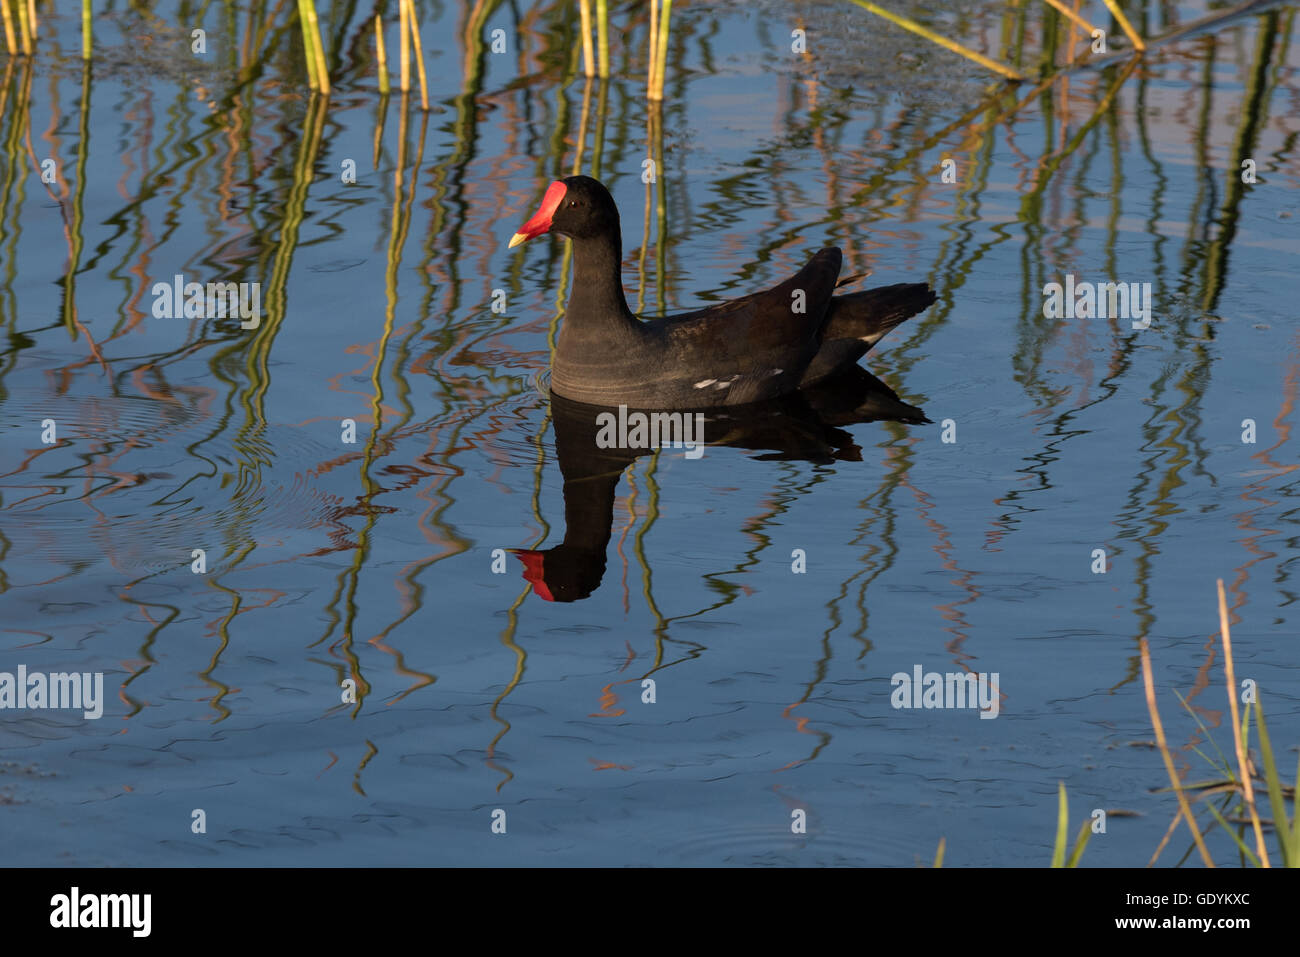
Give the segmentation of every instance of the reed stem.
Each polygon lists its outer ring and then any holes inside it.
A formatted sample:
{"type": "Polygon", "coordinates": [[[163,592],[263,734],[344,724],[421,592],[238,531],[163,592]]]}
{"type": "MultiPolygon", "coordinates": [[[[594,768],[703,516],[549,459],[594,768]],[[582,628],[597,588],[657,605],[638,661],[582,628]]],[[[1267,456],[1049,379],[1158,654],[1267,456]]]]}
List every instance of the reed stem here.
{"type": "Polygon", "coordinates": [[[11,11],[9,7],[9,0],[0,0],[0,16],[2,16],[5,35],[7,53],[11,56],[17,55],[17,45],[11,11]]]}
{"type": "Polygon", "coordinates": [[[32,53],[31,33],[28,18],[28,9],[24,0],[14,0],[18,13],[18,22],[22,53],[29,57],[32,53]]]}
{"type": "Polygon", "coordinates": [[[309,85],[312,90],[319,89],[316,75],[310,23],[306,10],[307,0],[297,0],[298,11],[304,46],[304,59],[309,85]]]}
{"type": "Polygon", "coordinates": [[[882,8],[868,0],[851,0],[857,5],[901,27],[917,34],[949,50],[974,61],[997,73],[1017,82],[1023,81],[1024,77],[1016,71],[955,42],[950,40],[914,21],[882,8]]]}
{"type": "Polygon", "coordinates": [[[1075,23],[1090,36],[1097,28],[1090,23],[1075,11],[1067,7],[1059,0],[1045,0],[1046,3],[1075,23]]]}
{"type": "Polygon", "coordinates": [[[92,0],[82,0],[82,21],[83,59],[88,60],[91,58],[92,50],[92,0]]]}
{"type": "Polygon", "coordinates": [[[1146,50],[1146,44],[1129,22],[1116,0],[1104,0],[1105,4],[1138,52],[1146,50]]]}
{"type": "Polygon", "coordinates": [[[598,61],[598,71],[600,77],[605,78],[609,77],[609,50],[608,27],[608,0],[597,0],[598,61]]]}
{"type": "Polygon", "coordinates": [[[591,0],[578,0],[582,35],[582,47],[585,76],[589,78],[595,75],[595,68],[591,33],[592,27],[591,0]]]}
{"type": "Polygon", "coordinates": [[[374,19],[378,67],[378,79],[379,91],[383,96],[390,93],[390,80],[387,62],[382,23],[380,16],[376,15],[374,19]]]}
{"type": "Polygon", "coordinates": [[[1173,789],[1178,800],[1181,814],[1193,836],[1197,848],[1207,868],[1213,868],[1214,864],[1202,837],[1176,769],[1167,742],[1157,706],[1148,644],[1146,638],[1139,638],[1139,647],[1145,696],[1155,735],[1157,746],[1162,758],[1173,789]]]}
{"type": "Polygon", "coordinates": [[[672,0],[662,0],[660,12],[660,21],[657,33],[657,49],[651,51],[656,61],[654,76],[654,85],[650,95],[651,100],[662,101],[665,76],[672,0]]]}
{"type": "Polygon", "coordinates": [[[655,70],[657,63],[656,51],[658,44],[659,12],[659,0],[650,0],[650,12],[648,46],[647,63],[647,97],[652,99],[655,86],[655,70]]]}
{"type": "Polygon", "coordinates": [[[422,110],[429,111],[427,81],[426,72],[423,55],[422,44],[416,12],[414,6],[414,0],[406,0],[409,6],[408,17],[420,85],[422,110]]]}
{"type": "Polygon", "coordinates": [[[323,51],[323,43],[314,0],[307,0],[307,5],[313,42],[313,51],[318,83],[322,92],[328,95],[331,88],[325,59],[323,51]]]}
{"type": "Polygon", "coordinates": [[[404,93],[409,92],[410,70],[409,58],[410,34],[408,0],[399,0],[400,18],[400,81],[399,88],[404,93]]]}
{"type": "Polygon", "coordinates": [[[1220,625],[1224,651],[1224,666],[1233,730],[1233,738],[1245,801],[1256,840],[1257,852],[1262,866],[1267,869],[1271,866],[1264,841],[1261,824],[1255,802],[1252,778],[1244,744],[1238,706],[1238,689],[1236,684],[1229,623],[1229,614],[1223,582],[1220,578],[1217,582],[1217,591],[1220,625]]]}

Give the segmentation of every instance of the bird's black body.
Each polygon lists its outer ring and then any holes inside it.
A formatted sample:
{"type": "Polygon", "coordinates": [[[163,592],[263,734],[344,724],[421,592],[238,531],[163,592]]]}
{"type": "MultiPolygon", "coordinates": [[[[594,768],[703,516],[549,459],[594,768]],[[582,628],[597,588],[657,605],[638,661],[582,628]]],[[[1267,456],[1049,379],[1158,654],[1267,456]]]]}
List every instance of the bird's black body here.
{"type": "Polygon", "coordinates": [[[624,404],[645,409],[704,409],[770,400],[803,389],[851,367],[890,329],[930,305],[936,297],[925,283],[900,284],[835,296],[843,256],[837,248],[822,249],[795,275],[770,289],[692,312],[654,320],[640,320],[628,309],[621,282],[621,234],[617,209],[606,187],[588,176],[571,176],[552,186],[542,210],[513,239],[512,244],[549,230],[569,237],[573,244],[574,280],[553,363],[551,389],[573,401],[605,406],[624,404]],[[546,208],[559,195],[558,206],[546,208]]]}

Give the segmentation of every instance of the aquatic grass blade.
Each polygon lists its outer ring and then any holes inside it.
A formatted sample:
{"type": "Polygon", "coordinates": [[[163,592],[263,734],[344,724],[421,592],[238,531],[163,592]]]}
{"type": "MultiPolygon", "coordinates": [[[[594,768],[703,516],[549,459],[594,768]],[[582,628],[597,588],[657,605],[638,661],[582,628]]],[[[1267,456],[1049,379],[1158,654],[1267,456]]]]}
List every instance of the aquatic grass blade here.
{"type": "Polygon", "coordinates": [[[1056,835],[1051,863],[1051,868],[1060,868],[1064,866],[1066,855],[1066,845],[1068,829],[1068,800],[1063,782],[1058,782],[1058,811],[1056,835]]]}
{"type": "Polygon", "coordinates": [[[1092,830],[1090,821],[1084,821],[1076,838],[1075,844],[1074,848],[1065,864],[1066,868],[1077,868],[1080,860],[1089,840],[1092,830]]]}
{"type": "Polygon", "coordinates": [[[975,62],[1013,81],[1020,82],[1025,79],[1020,73],[977,52],[948,39],[917,22],[887,10],[868,0],[850,0],[864,9],[949,50],[975,62]]]}
{"type": "Polygon", "coordinates": [[[1206,866],[1212,868],[1214,864],[1203,839],[1177,774],[1164,732],[1163,725],[1159,715],[1155,694],[1149,648],[1146,638],[1140,638],[1139,647],[1146,701],[1158,747],[1168,775],[1179,802],[1180,812],[1192,833],[1196,847],[1206,866]]]}
{"type": "Polygon", "coordinates": [[[1265,868],[1270,866],[1254,796],[1243,732],[1244,726],[1239,714],[1234,660],[1231,640],[1228,608],[1223,580],[1219,579],[1217,583],[1218,607],[1222,642],[1224,650],[1224,670],[1230,709],[1233,722],[1234,743],[1244,800],[1256,839],[1258,856],[1265,868]]]}
{"type": "Polygon", "coordinates": [[[1253,865],[1257,867],[1261,866],[1260,860],[1252,850],[1242,840],[1230,823],[1224,818],[1219,810],[1210,802],[1206,802],[1206,806],[1219,825],[1232,839],[1244,856],[1250,859],[1253,865]]]}
{"type": "MultiPolygon", "coordinates": [[[[1300,856],[1295,841],[1297,834],[1288,820],[1287,809],[1283,793],[1277,764],[1267,730],[1262,703],[1257,700],[1260,747],[1274,825],[1281,851],[1283,866],[1289,868],[1300,867],[1300,856]]],[[[1296,814],[1297,819],[1300,820],[1300,814],[1296,814]]]]}
{"type": "Polygon", "coordinates": [[[1199,716],[1177,689],[1172,690],[1184,708],[1196,722],[1202,734],[1210,743],[1219,756],[1222,765],[1216,765],[1214,761],[1202,752],[1199,747],[1194,748],[1195,752],[1205,760],[1212,767],[1222,767],[1226,775],[1235,780],[1231,763],[1218,744],[1217,740],[1212,736],[1208,728],[1199,716]]]}

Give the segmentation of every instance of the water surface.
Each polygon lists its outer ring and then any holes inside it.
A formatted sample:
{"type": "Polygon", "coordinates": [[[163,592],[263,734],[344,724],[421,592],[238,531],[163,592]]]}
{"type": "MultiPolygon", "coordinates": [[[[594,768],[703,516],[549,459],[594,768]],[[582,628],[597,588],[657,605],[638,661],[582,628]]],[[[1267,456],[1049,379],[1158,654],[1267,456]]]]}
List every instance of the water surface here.
{"type": "MultiPolygon", "coordinates": [[[[1194,748],[1213,754],[1176,690],[1228,751],[1214,581],[1227,583],[1238,677],[1258,683],[1288,778],[1300,733],[1296,598],[1300,247],[1300,32],[1293,7],[1268,4],[1180,40],[1039,82],[1044,57],[1066,63],[1063,31],[1036,5],[911,9],[937,29],[1031,76],[1018,87],[844,3],[700,3],[674,4],[665,104],[644,98],[645,12],[616,8],[610,81],[583,78],[572,5],[419,4],[432,109],[379,98],[367,15],[321,6],[335,91],[327,101],[306,91],[298,28],[259,33],[266,6],[162,4],[149,18],[109,5],[96,18],[96,58],[82,70],[78,18],[46,12],[37,57],[4,60],[0,202],[0,670],[103,672],[105,716],[28,710],[0,714],[0,805],[8,863],[108,865],[651,864],[915,864],[946,838],[947,865],[1043,865],[1050,857],[1060,781],[1076,824],[1097,808],[1128,811],[1088,844],[1084,865],[1145,865],[1175,813],[1143,698],[1137,641],[1149,641],[1165,727],[1187,781],[1216,776],[1194,748]],[[605,567],[578,601],[543,601],[509,549],[554,549],[569,531],[558,441],[564,421],[546,386],[572,265],[558,237],[505,248],[552,180],[577,170],[602,178],[622,209],[628,301],[648,316],[693,308],[778,283],[829,244],[870,284],[928,281],[940,300],[887,338],[864,364],[933,422],[847,421],[833,443],[712,445],[699,459],[671,449],[616,465],[593,523],[605,567]],[[1000,714],[891,707],[891,675],[924,671],[998,673],[1000,714]],[[1045,317],[1043,286],[1065,278],[1151,284],[1152,320],[1045,317]],[[156,318],[154,283],[260,282],[261,320],[156,318]],[[186,49],[192,22],[209,30],[205,56],[186,49]],[[790,52],[793,29],[806,30],[807,54],[790,52]]],[[[1136,26],[1153,38],[1215,11],[1194,0],[1143,7],[1136,26]]],[[[1177,837],[1159,863],[1175,864],[1186,849],[1177,837]]]]}

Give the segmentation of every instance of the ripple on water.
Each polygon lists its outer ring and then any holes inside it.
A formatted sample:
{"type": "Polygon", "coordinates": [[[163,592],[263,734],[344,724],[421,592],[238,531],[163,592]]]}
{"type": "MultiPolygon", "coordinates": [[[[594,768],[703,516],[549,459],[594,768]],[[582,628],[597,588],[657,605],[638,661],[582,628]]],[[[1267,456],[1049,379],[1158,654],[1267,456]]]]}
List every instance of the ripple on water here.
{"type": "MultiPolygon", "coordinates": [[[[814,809],[807,809],[807,833],[798,834],[791,832],[792,812],[797,805],[792,803],[784,812],[772,807],[772,814],[760,820],[707,820],[720,817],[715,814],[684,814],[680,823],[672,828],[671,836],[661,842],[656,856],[658,863],[687,865],[858,866],[893,866],[913,864],[915,847],[881,822],[851,826],[828,821],[814,809]]],[[[654,833],[646,835],[647,842],[655,841],[654,833]]]]}
{"type": "Polygon", "coordinates": [[[57,565],[85,565],[107,559],[117,569],[134,573],[159,571],[188,564],[192,550],[212,541],[281,545],[294,532],[331,528],[342,531],[344,497],[325,488],[328,474],[339,460],[360,454],[323,441],[332,422],[317,429],[267,425],[241,430],[195,404],[137,397],[87,397],[17,397],[10,410],[13,421],[30,423],[32,437],[23,458],[4,469],[4,531],[14,551],[57,565]],[[57,445],[42,446],[38,434],[47,418],[55,421],[57,445]]]}

